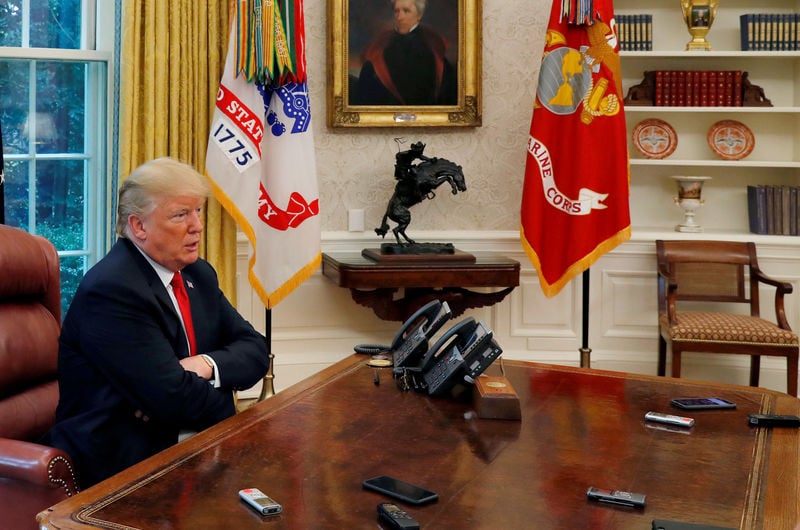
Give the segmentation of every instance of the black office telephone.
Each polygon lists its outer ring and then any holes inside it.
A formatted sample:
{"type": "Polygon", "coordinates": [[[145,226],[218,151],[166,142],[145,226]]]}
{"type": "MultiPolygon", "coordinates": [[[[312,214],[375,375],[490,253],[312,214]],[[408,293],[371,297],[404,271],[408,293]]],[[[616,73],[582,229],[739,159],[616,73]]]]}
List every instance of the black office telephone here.
{"type": "Polygon", "coordinates": [[[451,311],[447,303],[433,300],[414,313],[403,325],[397,333],[390,347],[394,368],[407,367],[417,367],[428,350],[428,342],[452,315],[451,311]]]}
{"type": "Polygon", "coordinates": [[[503,352],[493,338],[493,333],[483,321],[477,323],[473,318],[468,317],[455,325],[441,336],[424,357],[420,366],[422,382],[420,387],[433,396],[445,395],[460,384],[473,384],[476,378],[503,352]]]}

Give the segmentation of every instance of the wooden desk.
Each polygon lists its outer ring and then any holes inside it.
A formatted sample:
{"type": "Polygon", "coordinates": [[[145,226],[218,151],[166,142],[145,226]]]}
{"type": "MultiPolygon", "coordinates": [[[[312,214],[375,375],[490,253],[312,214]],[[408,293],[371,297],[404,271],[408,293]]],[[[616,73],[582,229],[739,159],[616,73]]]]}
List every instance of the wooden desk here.
{"type": "Polygon", "coordinates": [[[387,473],[437,491],[438,503],[406,509],[426,529],[648,529],[653,518],[674,519],[747,529],[792,530],[800,513],[800,432],[794,429],[770,430],[749,428],[745,415],[759,411],[800,414],[800,400],[764,389],[584,369],[505,361],[506,373],[521,398],[522,421],[474,419],[470,400],[437,399],[398,390],[387,369],[380,369],[380,385],[373,384],[374,370],[364,365],[364,358],[354,355],[261,403],[39,514],[43,528],[241,529],[258,527],[301,529],[376,529],[376,505],[387,498],[361,488],[363,479],[387,473]],[[668,411],[671,397],[715,395],[737,402],[738,410],[695,412],[696,426],[686,433],[654,429],[642,420],[647,410],[668,411]],[[601,505],[585,499],[588,486],[646,493],[648,505],[642,510],[601,505]],[[283,514],[264,519],[238,501],[237,490],[257,486],[284,506],[283,514]]]}
{"type": "Polygon", "coordinates": [[[434,299],[448,302],[455,318],[467,309],[481,307],[498,303],[519,284],[520,265],[517,261],[499,255],[475,253],[476,261],[446,261],[426,260],[376,262],[357,253],[323,253],[322,273],[341,287],[349,288],[354,301],[372,309],[379,318],[386,320],[403,321],[422,305],[434,299]],[[469,288],[501,288],[495,292],[477,292],[469,288]],[[404,290],[402,298],[395,295],[400,289],[404,290]]]}

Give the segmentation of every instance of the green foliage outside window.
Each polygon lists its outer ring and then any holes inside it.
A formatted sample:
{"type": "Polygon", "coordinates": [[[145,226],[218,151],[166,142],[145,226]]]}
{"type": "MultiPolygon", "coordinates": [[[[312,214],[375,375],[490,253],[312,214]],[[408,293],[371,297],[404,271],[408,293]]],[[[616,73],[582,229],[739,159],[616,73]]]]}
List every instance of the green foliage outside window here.
{"type": "MultiPolygon", "coordinates": [[[[90,61],[16,57],[13,53],[0,56],[0,124],[3,134],[6,182],[4,187],[5,223],[48,238],[59,252],[61,265],[62,303],[65,312],[95,252],[91,242],[106,231],[96,220],[106,218],[96,212],[105,211],[104,196],[98,196],[96,181],[105,181],[104,164],[98,160],[105,151],[98,145],[104,141],[104,108],[97,102],[97,92],[90,89],[100,69],[90,61]]],[[[82,43],[81,14],[85,12],[82,0],[7,0],[0,3],[0,46],[60,50],[80,50],[82,43]]]]}

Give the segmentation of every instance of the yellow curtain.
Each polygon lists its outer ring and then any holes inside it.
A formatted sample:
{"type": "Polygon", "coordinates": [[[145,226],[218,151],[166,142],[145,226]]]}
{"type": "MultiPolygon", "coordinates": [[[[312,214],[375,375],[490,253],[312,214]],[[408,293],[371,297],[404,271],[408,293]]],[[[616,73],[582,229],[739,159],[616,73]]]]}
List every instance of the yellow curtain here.
{"type": "MultiPolygon", "coordinates": [[[[138,165],[148,160],[163,156],[175,157],[204,172],[209,126],[219,82],[224,66],[229,28],[228,0],[123,0],[120,78],[120,153],[119,168],[121,181],[138,165]]],[[[205,235],[200,252],[217,270],[221,288],[235,305],[236,224],[215,199],[210,197],[206,211],[205,235]]]]}

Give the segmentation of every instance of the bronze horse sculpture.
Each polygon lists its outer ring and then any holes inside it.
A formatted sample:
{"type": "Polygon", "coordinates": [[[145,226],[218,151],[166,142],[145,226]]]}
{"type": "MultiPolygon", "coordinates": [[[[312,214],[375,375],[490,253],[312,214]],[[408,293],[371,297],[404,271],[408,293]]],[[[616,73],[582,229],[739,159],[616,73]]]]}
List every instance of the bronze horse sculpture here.
{"type": "Polygon", "coordinates": [[[410,208],[426,199],[433,199],[435,195],[435,189],[446,182],[450,184],[452,193],[456,194],[467,189],[462,167],[446,159],[433,157],[429,158],[421,155],[425,144],[414,144],[411,150],[398,153],[398,162],[395,175],[398,180],[394,192],[389,201],[380,227],[375,229],[376,234],[385,237],[390,228],[387,219],[394,221],[397,225],[392,231],[399,245],[402,245],[401,236],[409,244],[415,244],[414,240],[410,239],[405,232],[411,221],[411,215],[410,208]],[[413,166],[408,159],[405,165],[401,165],[401,156],[409,153],[423,161],[413,166]]]}

